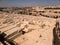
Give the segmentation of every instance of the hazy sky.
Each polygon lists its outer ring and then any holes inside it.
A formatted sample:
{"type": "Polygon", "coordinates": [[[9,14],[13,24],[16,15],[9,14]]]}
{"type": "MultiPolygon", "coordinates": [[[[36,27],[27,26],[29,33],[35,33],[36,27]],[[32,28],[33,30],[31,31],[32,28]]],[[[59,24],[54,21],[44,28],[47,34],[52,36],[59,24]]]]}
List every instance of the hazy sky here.
{"type": "Polygon", "coordinates": [[[4,6],[4,7],[8,6],[9,7],[13,6],[11,7],[16,6],[20,7],[23,6],[32,6],[45,5],[60,5],[60,0],[0,0],[0,7],[4,6]]]}

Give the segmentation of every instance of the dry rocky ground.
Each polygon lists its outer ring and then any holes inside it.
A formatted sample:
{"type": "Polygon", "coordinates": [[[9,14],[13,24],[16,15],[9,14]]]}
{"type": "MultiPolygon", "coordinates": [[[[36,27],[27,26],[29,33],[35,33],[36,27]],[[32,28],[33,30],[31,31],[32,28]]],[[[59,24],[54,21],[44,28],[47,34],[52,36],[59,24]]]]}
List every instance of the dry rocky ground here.
{"type": "Polygon", "coordinates": [[[18,32],[21,28],[25,28],[24,29],[23,31],[27,32],[24,34],[20,34],[22,35],[16,36],[18,37],[13,40],[19,45],[52,45],[53,41],[53,29],[55,25],[56,21],[56,19],[44,17],[42,16],[33,16],[27,15],[13,14],[5,14],[7,15],[3,14],[1,15],[0,13],[0,31],[4,32],[8,35],[12,33],[13,33],[13,32],[18,30],[18,32]]]}

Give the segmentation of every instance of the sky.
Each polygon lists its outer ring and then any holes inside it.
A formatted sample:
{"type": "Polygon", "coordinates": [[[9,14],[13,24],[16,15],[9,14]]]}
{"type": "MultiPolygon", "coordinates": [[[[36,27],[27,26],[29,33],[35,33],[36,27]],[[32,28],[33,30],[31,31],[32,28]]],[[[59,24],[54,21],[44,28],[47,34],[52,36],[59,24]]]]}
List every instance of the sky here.
{"type": "Polygon", "coordinates": [[[17,7],[30,6],[40,6],[41,4],[41,6],[54,5],[60,5],[60,0],[0,0],[0,7],[17,7]]]}

